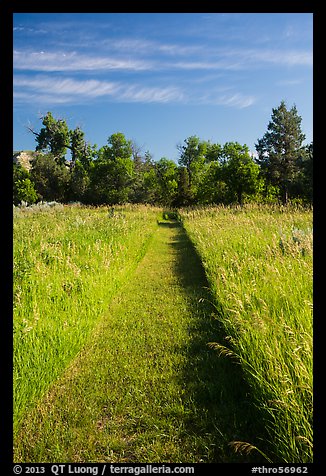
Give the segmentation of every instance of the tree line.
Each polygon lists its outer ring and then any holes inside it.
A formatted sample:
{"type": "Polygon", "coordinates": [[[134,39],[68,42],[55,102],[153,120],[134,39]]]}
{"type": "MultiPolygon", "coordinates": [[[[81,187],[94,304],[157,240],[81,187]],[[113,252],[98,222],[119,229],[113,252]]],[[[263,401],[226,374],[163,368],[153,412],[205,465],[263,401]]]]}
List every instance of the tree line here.
{"type": "Polygon", "coordinates": [[[313,195],[312,173],[313,143],[302,145],[305,137],[301,130],[301,119],[295,105],[289,110],[283,100],[279,107],[273,109],[266,133],[256,144],[257,157],[251,155],[248,146],[235,142],[221,144],[203,140],[196,136],[190,136],[177,146],[178,154],[178,164],[164,156],[156,162],[148,150],[143,154],[135,142],[128,139],[120,131],[108,137],[107,144],[99,148],[86,142],[84,132],[78,127],[71,130],[64,119],[55,119],[50,111],[42,119],[42,127],[39,132],[29,129],[35,136],[36,148],[29,172],[19,164],[14,164],[13,177],[13,198],[15,206],[23,201],[30,204],[41,200],[67,203],[74,200],[93,205],[107,204],[111,205],[129,202],[155,204],[170,207],[176,207],[200,204],[242,204],[249,201],[268,202],[281,201],[284,205],[290,200],[298,200],[304,203],[312,203],[313,195]],[[70,159],[65,158],[70,150],[70,159]]]}

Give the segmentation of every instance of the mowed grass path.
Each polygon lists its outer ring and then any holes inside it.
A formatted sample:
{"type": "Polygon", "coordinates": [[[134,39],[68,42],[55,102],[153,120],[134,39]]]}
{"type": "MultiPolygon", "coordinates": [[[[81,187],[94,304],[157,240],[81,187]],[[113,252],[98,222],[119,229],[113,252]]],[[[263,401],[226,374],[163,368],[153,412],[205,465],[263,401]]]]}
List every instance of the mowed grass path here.
{"type": "Polygon", "coordinates": [[[242,379],[240,368],[229,359],[221,358],[207,343],[220,339],[219,330],[202,266],[184,230],[178,222],[166,221],[160,223],[144,257],[133,275],[111,302],[106,314],[83,349],[34,410],[27,416],[17,439],[14,460],[24,462],[154,462],[164,463],[260,461],[260,454],[253,452],[248,456],[235,453],[229,445],[229,441],[246,441],[261,447],[262,434],[256,431],[259,419],[255,416],[248,389],[242,379]]]}

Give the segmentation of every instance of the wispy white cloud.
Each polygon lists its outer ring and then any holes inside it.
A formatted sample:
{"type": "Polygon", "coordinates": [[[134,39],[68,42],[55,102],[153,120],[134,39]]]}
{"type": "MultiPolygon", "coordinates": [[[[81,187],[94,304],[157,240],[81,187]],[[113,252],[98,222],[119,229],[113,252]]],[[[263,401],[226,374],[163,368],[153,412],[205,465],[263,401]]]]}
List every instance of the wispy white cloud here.
{"type": "Polygon", "coordinates": [[[71,78],[64,78],[39,75],[33,78],[26,76],[19,76],[14,78],[14,96],[15,100],[29,102],[33,101],[57,103],[73,103],[82,100],[88,100],[103,97],[107,97],[112,100],[149,103],[150,102],[162,103],[184,101],[184,93],[178,88],[173,86],[169,87],[149,87],[120,82],[101,81],[92,79],[88,80],[78,80],[71,78]]]}
{"type": "Polygon", "coordinates": [[[138,54],[151,55],[159,53],[164,55],[173,56],[182,56],[187,55],[202,54],[204,50],[203,45],[187,45],[175,43],[168,43],[138,38],[125,38],[117,40],[104,40],[103,46],[105,46],[115,50],[123,54],[123,53],[132,51],[138,54]]]}
{"type": "Polygon", "coordinates": [[[92,71],[119,71],[134,72],[183,70],[196,71],[205,71],[222,70],[226,71],[256,69],[269,65],[294,67],[295,66],[312,66],[312,51],[295,49],[289,50],[258,48],[249,49],[241,48],[213,48],[202,45],[188,46],[173,44],[157,43],[139,39],[125,39],[111,43],[111,51],[105,53],[100,47],[97,55],[73,51],[40,51],[19,49],[14,51],[14,69],[19,70],[47,72],[92,71]]]}
{"type": "Polygon", "coordinates": [[[14,78],[14,85],[15,87],[31,89],[40,92],[49,91],[53,94],[73,96],[80,95],[91,97],[116,94],[120,87],[119,83],[94,80],[77,80],[70,78],[64,78],[44,76],[29,77],[25,76],[21,77],[19,76],[14,78]]]}
{"type": "Polygon", "coordinates": [[[63,52],[26,51],[20,51],[14,50],[14,68],[17,70],[24,70],[50,72],[69,71],[127,70],[136,71],[147,70],[152,68],[151,64],[143,60],[131,59],[119,59],[111,57],[78,54],[77,52],[71,52],[67,53],[63,52]]]}
{"type": "MultiPolygon", "coordinates": [[[[205,95],[200,98],[200,103],[205,104],[217,105],[222,106],[233,107],[231,108],[241,109],[249,107],[254,104],[257,100],[256,96],[244,94],[240,92],[233,91],[230,87],[230,91],[226,93],[218,92],[219,91],[209,93],[205,95]]],[[[226,90],[229,88],[225,88],[226,90]]]]}
{"type": "Polygon", "coordinates": [[[20,26],[15,26],[17,27],[13,27],[13,32],[21,32],[25,34],[25,33],[40,34],[44,34],[48,33],[48,31],[44,29],[40,28],[35,28],[20,26]]]}
{"type": "Polygon", "coordinates": [[[255,96],[242,94],[229,87],[210,91],[203,95],[200,90],[198,91],[173,85],[163,87],[126,82],[102,81],[94,79],[80,79],[56,77],[45,75],[37,75],[32,77],[24,75],[14,77],[14,99],[16,103],[64,104],[87,103],[99,98],[110,101],[119,102],[158,103],[179,103],[195,105],[207,104],[225,106],[240,109],[251,106],[256,100],[255,96]]]}
{"type": "Polygon", "coordinates": [[[217,60],[207,61],[200,60],[196,61],[196,60],[177,62],[169,65],[173,69],[197,71],[212,71],[216,70],[225,71],[235,70],[244,68],[243,62],[239,60],[234,60],[230,61],[222,58],[217,60]]]}
{"type": "Polygon", "coordinates": [[[217,98],[216,101],[218,104],[223,105],[230,106],[241,109],[246,108],[250,106],[256,102],[256,98],[254,96],[250,95],[244,95],[240,93],[235,93],[233,94],[227,95],[223,95],[217,98]]]}
{"type": "Polygon", "coordinates": [[[15,107],[19,105],[33,104],[34,105],[45,105],[49,106],[61,104],[70,104],[73,102],[73,98],[65,95],[59,95],[55,93],[53,95],[51,91],[37,92],[32,92],[24,90],[25,91],[14,91],[14,103],[15,107]]]}
{"type": "Polygon", "coordinates": [[[125,101],[125,100],[135,102],[157,102],[161,103],[176,102],[184,102],[186,98],[185,94],[179,88],[175,87],[167,87],[163,88],[155,87],[141,87],[137,85],[133,85],[122,89],[120,92],[119,99],[125,101]]]}
{"type": "Polygon", "coordinates": [[[264,48],[259,48],[225,48],[219,51],[219,56],[225,59],[229,58],[231,64],[231,59],[240,67],[245,69],[253,66],[257,68],[266,64],[273,64],[283,66],[283,65],[290,66],[311,66],[313,61],[312,51],[299,49],[274,49],[264,48]]]}
{"type": "Polygon", "coordinates": [[[312,66],[313,61],[313,57],[312,52],[303,50],[264,50],[260,51],[249,51],[247,57],[253,61],[258,61],[268,63],[272,63],[280,65],[293,66],[312,66]]]}

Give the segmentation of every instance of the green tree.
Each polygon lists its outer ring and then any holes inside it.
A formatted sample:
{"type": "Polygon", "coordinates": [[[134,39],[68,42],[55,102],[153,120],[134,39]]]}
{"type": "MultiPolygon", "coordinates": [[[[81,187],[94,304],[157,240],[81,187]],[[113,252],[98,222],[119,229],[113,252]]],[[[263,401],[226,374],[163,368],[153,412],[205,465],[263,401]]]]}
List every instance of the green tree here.
{"type": "Polygon", "coordinates": [[[160,193],[160,189],[158,179],[156,172],[156,165],[149,151],[146,151],[143,158],[139,153],[133,155],[134,170],[130,196],[131,201],[135,203],[147,203],[154,204],[158,202],[160,193]]]}
{"type": "Polygon", "coordinates": [[[222,156],[223,148],[220,144],[216,143],[210,143],[209,141],[206,143],[205,160],[207,163],[220,161],[222,156]]]}
{"type": "Polygon", "coordinates": [[[110,160],[104,161],[96,161],[90,173],[90,182],[91,202],[98,204],[120,204],[128,201],[130,189],[132,170],[132,163],[133,162],[118,158],[114,161],[110,160]]]}
{"type": "Polygon", "coordinates": [[[177,194],[178,189],[177,174],[177,166],[174,161],[163,157],[156,164],[155,168],[157,176],[159,188],[159,193],[158,202],[166,206],[171,206],[175,199],[177,194]]]}
{"type": "MultiPolygon", "coordinates": [[[[179,151],[180,156],[178,161],[179,165],[186,168],[187,172],[188,179],[187,180],[189,189],[186,194],[188,198],[187,199],[191,201],[194,201],[197,193],[201,175],[205,161],[205,155],[207,146],[207,142],[201,140],[196,136],[191,136],[184,141],[184,145],[178,145],[177,147],[179,151]]],[[[183,185],[184,187],[186,182],[183,179],[183,185]]]]}
{"type": "Polygon", "coordinates": [[[62,163],[65,161],[65,156],[68,148],[71,149],[69,131],[66,121],[61,119],[55,119],[50,111],[43,118],[42,123],[44,127],[37,133],[30,129],[33,134],[36,135],[36,143],[37,141],[36,151],[50,152],[56,160],[62,163]]]}
{"type": "Polygon", "coordinates": [[[282,200],[283,204],[287,204],[289,190],[291,186],[295,181],[299,172],[299,160],[303,141],[305,137],[301,130],[301,124],[302,118],[299,116],[295,104],[289,111],[284,101],[282,101],[279,107],[272,110],[271,120],[267,127],[267,131],[261,139],[255,144],[258,155],[257,163],[261,166],[262,172],[267,180],[274,185],[279,186],[282,194],[282,200]]]}
{"type": "Polygon", "coordinates": [[[91,146],[86,143],[83,131],[78,127],[70,131],[65,120],[54,118],[50,111],[43,118],[42,123],[44,127],[37,133],[30,128],[29,129],[36,137],[37,146],[35,151],[41,151],[48,154],[54,159],[61,168],[55,167],[53,163],[50,167],[51,159],[43,160],[38,161],[34,174],[37,181],[37,185],[42,191],[43,198],[56,194],[68,200],[81,200],[86,198],[88,186],[90,181],[88,176],[91,165],[96,153],[96,146],[91,146]],[[71,153],[71,160],[67,162],[66,158],[67,148],[71,153]],[[45,189],[45,182],[51,187],[48,193],[45,189]],[[67,178],[67,167],[68,163],[70,170],[70,176],[67,178]],[[55,174],[50,180],[50,170],[55,174]],[[65,189],[64,195],[62,192],[63,185],[65,189]],[[41,174],[40,168],[45,167],[41,174]]]}
{"type": "Polygon", "coordinates": [[[202,175],[200,184],[198,188],[197,199],[200,204],[212,204],[210,203],[218,204],[223,203],[227,201],[227,186],[224,180],[223,167],[218,160],[214,160],[206,164],[205,170],[202,175]]]}
{"type": "Polygon", "coordinates": [[[175,199],[173,204],[177,207],[183,206],[187,206],[193,203],[193,196],[190,190],[189,175],[187,168],[184,166],[179,166],[178,171],[178,177],[177,184],[178,182],[178,187],[175,199]]]}
{"type": "Polygon", "coordinates": [[[42,200],[53,200],[63,202],[67,200],[70,180],[70,174],[69,169],[66,165],[58,162],[51,152],[46,154],[38,154],[32,162],[32,168],[30,173],[32,181],[34,182],[36,190],[42,200]]]}
{"type": "Polygon", "coordinates": [[[235,196],[239,204],[242,206],[244,195],[253,195],[259,190],[260,186],[259,176],[260,170],[258,166],[250,155],[248,146],[239,144],[238,142],[228,142],[224,145],[222,154],[224,159],[223,170],[224,179],[230,191],[231,197],[235,196]]]}
{"type": "Polygon", "coordinates": [[[68,196],[69,200],[78,201],[87,201],[88,189],[90,184],[89,169],[87,170],[84,166],[81,161],[77,160],[74,166],[70,171],[69,184],[69,189],[68,196]]]}
{"type": "Polygon", "coordinates": [[[117,158],[124,159],[131,159],[133,151],[132,140],[127,140],[124,134],[120,132],[118,132],[111,135],[108,139],[108,146],[104,146],[103,152],[105,159],[111,159],[113,160],[117,158]]]}
{"type": "Polygon", "coordinates": [[[299,167],[299,172],[296,185],[299,195],[306,200],[311,203],[313,202],[313,142],[312,142],[304,147],[303,147],[298,161],[299,167]]]}
{"type": "Polygon", "coordinates": [[[76,129],[69,131],[70,139],[71,156],[70,167],[70,189],[69,194],[70,200],[87,201],[92,197],[89,196],[90,176],[89,178],[90,171],[94,165],[93,162],[97,156],[97,145],[92,146],[86,143],[84,136],[84,132],[78,127],[76,129]]]}
{"type": "Polygon", "coordinates": [[[133,161],[131,157],[132,154],[131,141],[126,140],[125,136],[121,133],[112,134],[108,139],[108,145],[99,149],[97,158],[90,172],[90,191],[93,203],[99,203],[116,204],[128,201],[131,190],[133,174],[133,161]]]}
{"type": "Polygon", "coordinates": [[[84,159],[88,152],[87,147],[85,140],[85,135],[83,131],[78,127],[73,130],[69,130],[69,140],[70,144],[69,147],[71,151],[71,169],[75,166],[77,159],[82,163],[84,159]]]}
{"type": "Polygon", "coordinates": [[[20,204],[22,201],[26,202],[30,204],[36,203],[39,197],[35,189],[34,183],[31,180],[29,172],[20,165],[18,164],[13,164],[13,203],[16,205],[20,204]]]}

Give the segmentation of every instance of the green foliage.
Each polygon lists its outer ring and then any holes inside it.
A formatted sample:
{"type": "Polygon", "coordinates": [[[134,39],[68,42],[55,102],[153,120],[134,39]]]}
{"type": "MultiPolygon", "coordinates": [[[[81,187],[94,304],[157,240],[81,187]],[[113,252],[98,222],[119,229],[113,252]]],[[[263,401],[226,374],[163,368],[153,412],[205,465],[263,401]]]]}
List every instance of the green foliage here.
{"type": "MultiPolygon", "coordinates": [[[[302,147],[303,135],[300,128],[301,119],[295,107],[288,111],[283,100],[280,106],[274,109],[266,134],[256,144],[258,159],[253,159],[247,146],[234,142],[228,142],[223,145],[203,140],[194,135],[185,139],[183,144],[177,146],[179,153],[178,165],[173,161],[164,157],[155,162],[148,151],[142,157],[139,147],[119,131],[108,137],[107,144],[100,148],[86,143],[84,133],[79,126],[70,131],[65,120],[55,119],[49,111],[42,121],[43,127],[39,133],[35,133],[37,145],[35,150],[45,152],[35,159],[29,181],[19,184],[20,195],[29,196],[29,201],[34,201],[33,186],[41,199],[65,201],[76,200],[91,204],[141,203],[160,204],[166,206],[181,206],[213,203],[218,204],[245,203],[254,201],[268,203],[277,201],[281,197],[284,205],[289,198],[311,203],[313,196],[312,176],[313,154],[313,145],[302,147]],[[69,148],[72,159],[66,160],[65,155],[69,148]]],[[[14,193],[15,204],[17,199],[17,186],[14,193]]]]}
{"type": "Polygon", "coordinates": [[[282,101],[279,107],[272,110],[271,120],[268,125],[267,130],[262,139],[259,139],[256,145],[256,149],[259,155],[258,162],[266,179],[275,185],[279,186],[282,193],[282,198],[283,204],[287,204],[289,188],[296,180],[299,170],[299,160],[301,152],[302,143],[305,137],[301,130],[301,124],[302,118],[299,116],[295,105],[289,111],[284,101],[282,101]]]}
{"type": "Polygon", "coordinates": [[[254,159],[250,156],[248,147],[245,145],[241,146],[238,142],[233,143],[227,143],[224,145],[222,154],[224,159],[223,170],[223,175],[231,196],[235,195],[238,204],[242,205],[244,194],[249,195],[254,194],[258,191],[260,183],[259,178],[259,174],[260,170],[258,165],[254,161],[254,159]]]}
{"type": "Polygon", "coordinates": [[[197,193],[197,197],[198,203],[202,204],[221,203],[225,203],[228,199],[228,190],[227,185],[224,179],[223,166],[219,161],[212,161],[206,165],[201,177],[201,181],[199,185],[197,193]]]}
{"type": "Polygon", "coordinates": [[[189,174],[187,168],[181,165],[178,170],[178,190],[175,198],[174,205],[178,207],[179,206],[187,206],[193,203],[194,196],[191,190],[190,183],[189,174]]]}
{"type": "Polygon", "coordinates": [[[43,117],[42,123],[44,126],[36,136],[37,145],[36,150],[41,151],[51,152],[55,158],[59,161],[64,161],[65,154],[69,145],[69,130],[66,121],[61,119],[56,120],[50,111],[43,117]]]}
{"type": "Polygon", "coordinates": [[[313,143],[309,144],[301,149],[298,161],[298,165],[299,169],[296,179],[291,185],[290,192],[292,196],[300,198],[309,203],[312,203],[313,199],[313,143]]]}
{"type": "Polygon", "coordinates": [[[217,143],[215,145],[213,142],[213,144],[208,141],[206,144],[205,159],[206,162],[219,162],[222,156],[222,151],[223,149],[221,145],[217,143]]]}
{"type": "Polygon", "coordinates": [[[94,166],[90,172],[90,192],[91,202],[95,204],[113,204],[124,203],[128,201],[133,169],[133,161],[129,158],[122,158],[118,157],[114,159],[109,159],[101,158],[94,162],[94,166]]]}
{"type": "Polygon", "coordinates": [[[188,177],[188,197],[195,197],[198,189],[198,185],[200,180],[200,176],[205,162],[205,155],[207,146],[206,142],[202,141],[196,136],[191,136],[184,141],[185,145],[179,146],[179,151],[180,155],[179,160],[179,165],[185,167],[187,171],[188,177]]]}
{"type": "Polygon", "coordinates": [[[80,160],[77,160],[74,165],[70,173],[69,184],[69,189],[68,193],[69,197],[69,200],[82,201],[87,201],[87,194],[89,189],[90,183],[90,177],[88,172],[80,160]]]}
{"type": "Polygon", "coordinates": [[[132,203],[145,203],[154,204],[158,202],[159,187],[158,183],[158,179],[155,168],[155,163],[149,151],[146,151],[144,157],[137,154],[133,161],[134,165],[133,178],[129,198],[132,203]]]}
{"type": "Polygon", "coordinates": [[[16,193],[14,196],[14,203],[17,204],[21,202],[26,202],[27,204],[31,204],[36,203],[38,199],[38,195],[36,191],[35,190],[34,185],[29,178],[26,178],[22,180],[19,180],[15,183],[16,193]]]}
{"type": "Polygon", "coordinates": [[[70,129],[69,133],[71,153],[71,156],[72,166],[74,166],[76,162],[76,160],[78,160],[82,162],[84,157],[87,155],[86,148],[87,147],[85,141],[84,136],[84,132],[78,127],[72,131],[70,129]]]}
{"type": "Polygon", "coordinates": [[[131,157],[132,154],[131,141],[126,140],[125,136],[121,133],[116,133],[109,137],[108,142],[110,146],[105,146],[99,149],[96,160],[93,162],[93,166],[90,170],[89,176],[90,180],[88,194],[90,203],[97,204],[119,204],[127,202],[132,190],[132,183],[134,168],[134,163],[131,157]]]}
{"type": "Polygon", "coordinates": [[[50,154],[38,154],[33,161],[33,165],[30,174],[35,186],[37,192],[42,200],[53,200],[63,202],[66,200],[70,177],[70,173],[68,167],[63,163],[57,161],[54,155],[50,154]]]}
{"type": "Polygon", "coordinates": [[[38,195],[35,189],[34,184],[31,180],[30,173],[19,164],[13,164],[13,202],[16,206],[22,202],[29,204],[35,203],[38,199],[38,195]]]}
{"type": "Polygon", "coordinates": [[[132,153],[132,142],[126,139],[123,133],[119,132],[111,135],[108,139],[108,146],[104,146],[102,153],[103,160],[114,160],[118,158],[123,159],[131,159],[132,153]]]}
{"type": "Polygon", "coordinates": [[[178,185],[177,180],[177,166],[174,161],[170,160],[166,158],[162,158],[156,163],[155,167],[157,178],[158,179],[159,193],[158,202],[163,205],[167,206],[171,206],[175,199],[177,194],[178,185]]]}

